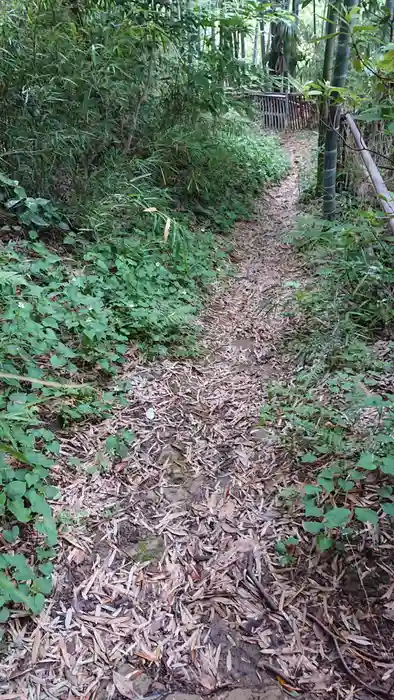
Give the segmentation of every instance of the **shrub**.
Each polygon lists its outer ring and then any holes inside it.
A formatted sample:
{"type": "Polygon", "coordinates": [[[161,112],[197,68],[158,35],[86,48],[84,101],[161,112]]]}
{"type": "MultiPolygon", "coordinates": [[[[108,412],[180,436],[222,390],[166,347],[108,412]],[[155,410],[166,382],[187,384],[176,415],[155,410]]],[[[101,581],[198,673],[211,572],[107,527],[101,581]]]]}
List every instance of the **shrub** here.
{"type": "MultiPolygon", "coordinates": [[[[38,613],[50,588],[56,529],[49,502],[57,493],[49,483],[49,471],[60,448],[52,425],[65,427],[75,421],[103,419],[122,398],[121,391],[106,391],[106,382],[122,368],[131,341],[149,357],[169,353],[181,355],[198,352],[194,319],[209,283],[222,271],[225,254],[211,230],[224,231],[237,217],[250,214],[254,197],[264,182],[280,177],[287,166],[275,140],[263,138],[232,113],[224,85],[240,86],[248,77],[246,67],[223,50],[208,46],[201,52],[195,11],[178,15],[178,7],[163,8],[156,4],[86,0],[83,4],[54,0],[17,2],[0,12],[0,39],[3,50],[0,68],[2,170],[0,188],[5,223],[1,248],[0,306],[3,319],[0,346],[3,392],[0,405],[0,518],[5,553],[0,555],[0,622],[5,621],[14,602],[38,613]],[[24,555],[17,551],[23,539],[24,555]]],[[[110,455],[124,455],[133,434],[125,430],[106,444],[110,455]]],[[[204,12],[197,24],[208,28],[209,19],[204,12]]],[[[235,31],[233,24],[223,23],[223,33],[235,31]]]]}

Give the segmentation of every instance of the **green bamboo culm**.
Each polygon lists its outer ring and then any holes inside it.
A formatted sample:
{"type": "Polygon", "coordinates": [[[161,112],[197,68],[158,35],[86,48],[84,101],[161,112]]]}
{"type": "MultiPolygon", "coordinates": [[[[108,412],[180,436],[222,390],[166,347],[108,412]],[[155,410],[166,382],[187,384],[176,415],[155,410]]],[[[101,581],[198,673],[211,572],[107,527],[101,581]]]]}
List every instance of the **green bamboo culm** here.
{"type": "Polygon", "coordinates": [[[341,15],[332,86],[332,91],[329,104],[328,115],[328,124],[325,142],[323,188],[323,216],[330,220],[335,219],[336,209],[336,183],[338,136],[341,109],[340,102],[340,93],[336,88],[344,88],[347,78],[350,50],[351,12],[358,4],[358,0],[344,0],[341,15]]]}
{"type": "MultiPolygon", "coordinates": [[[[325,47],[323,67],[322,80],[325,85],[331,82],[335,48],[337,8],[334,0],[327,3],[326,9],[325,32],[325,47]]],[[[323,192],[324,151],[328,118],[328,99],[326,94],[323,94],[319,101],[319,113],[320,119],[319,123],[318,146],[317,180],[316,189],[316,195],[321,196],[323,192]]]]}
{"type": "Polygon", "coordinates": [[[394,0],[386,0],[385,5],[387,16],[387,20],[384,25],[383,40],[387,42],[393,42],[394,14],[394,0]]]}

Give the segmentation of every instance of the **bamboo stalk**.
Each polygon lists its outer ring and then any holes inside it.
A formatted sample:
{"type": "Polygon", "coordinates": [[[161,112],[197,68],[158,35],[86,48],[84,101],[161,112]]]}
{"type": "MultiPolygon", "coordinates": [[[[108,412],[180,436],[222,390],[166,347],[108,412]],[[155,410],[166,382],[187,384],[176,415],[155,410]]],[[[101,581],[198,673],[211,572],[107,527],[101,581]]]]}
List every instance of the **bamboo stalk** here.
{"type": "Polygon", "coordinates": [[[393,233],[394,233],[394,200],[387,188],[370,152],[368,150],[359,130],[351,116],[347,113],[346,119],[358,149],[362,158],[378,197],[379,202],[382,208],[388,216],[388,222],[393,233]]]}

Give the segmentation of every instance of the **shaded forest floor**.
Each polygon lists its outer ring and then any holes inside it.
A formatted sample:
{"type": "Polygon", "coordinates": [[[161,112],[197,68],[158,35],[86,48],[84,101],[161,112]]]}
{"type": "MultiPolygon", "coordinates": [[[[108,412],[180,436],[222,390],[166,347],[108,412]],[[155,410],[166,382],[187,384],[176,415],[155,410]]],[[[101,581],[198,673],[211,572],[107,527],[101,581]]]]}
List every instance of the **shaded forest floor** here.
{"type": "Polygon", "coordinates": [[[136,354],[125,375],[129,388],[129,404],[103,423],[64,438],[56,479],[62,484],[62,498],[55,505],[64,522],[54,595],[33,628],[22,618],[12,620],[12,642],[1,674],[9,678],[2,697],[107,699],[140,696],[159,698],[180,690],[207,695],[241,688],[271,699],[282,695],[276,670],[292,692],[319,697],[331,690],[337,697],[353,697],[349,679],[345,690],[332,638],[304,612],[330,618],[335,601],[338,570],[312,560],[294,572],[279,565],[275,546],[284,529],[291,536],[291,516],[278,509],[277,491],[288,483],[288,464],[270,432],[259,425],[259,416],[269,382],[283,374],[283,361],[279,349],[294,323],[284,312],[293,293],[291,283],[305,276],[302,266],[281,237],[293,225],[297,210],[300,163],[310,152],[310,141],[302,135],[285,138],[285,147],[293,159],[291,172],[280,185],[271,187],[259,203],[256,220],[236,225],[233,235],[236,275],[217,285],[201,319],[204,354],[200,360],[160,360],[144,365],[136,354]],[[126,458],[116,460],[106,471],[99,466],[104,442],[121,428],[134,431],[135,439],[126,458]],[[84,467],[70,475],[69,458],[78,458],[84,467]],[[297,677],[297,691],[291,690],[293,677],[297,677]]]}

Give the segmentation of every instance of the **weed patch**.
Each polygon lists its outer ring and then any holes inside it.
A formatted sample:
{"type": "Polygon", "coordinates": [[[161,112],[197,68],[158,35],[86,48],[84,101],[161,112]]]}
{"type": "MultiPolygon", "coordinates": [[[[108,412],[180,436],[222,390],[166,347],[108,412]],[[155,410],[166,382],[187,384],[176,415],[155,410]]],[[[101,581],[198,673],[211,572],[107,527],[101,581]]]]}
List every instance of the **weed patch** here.
{"type": "MultiPolygon", "coordinates": [[[[109,383],[136,350],[149,358],[169,354],[181,356],[199,353],[195,319],[210,283],[225,272],[227,243],[214,232],[224,233],[238,217],[252,214],[253,199],[264,183],[281,177],[287,164],[275,140],[263,138],[234,111],[225,86],[239,88],[253,78],[243,61],[236,60],[230,48],[237,26],[221,17],[220,47],[206,39],[219,20],[205,9],[197,16],[193,8],[135,3],[89,2],[78,5],[57,1],[14,3],[10,11],[1,12],[0,32],[3,55],[0,71],[2,98],[2,171],[0,178],[2,233],[0,287],[1,328],[0,357],[3,392],[0,403],[0,517],[2,529],[0,544],[0,622],[5,621],[16,603],[35,613],[41,609],[51,585],[51,570],[57,534],[50,503],[57,493],[47,480],[60,448],[55,432],[82,421],[99,422],[123,401],[122,390],[107,391],[109,383]]],[[[130,430],[109,438],[106,454],[121,459],[133,438],[130,430]]]]}
{"type": "Polygon", "coordinates": [[[356,222],[352,211],[352,220],[332,224],[309,217],[300,220],[298,229],[292,237],[293,244],[308,260],[315,275],[306,286],[294,292],[294,309],[301,317],[301,324],[291,349],[297,357],[298,370],[290,384],[278,383],[272,386],[262,411],[262,423],[281,426],[280,439],[295,461],[295,467],[304,484],[302,489],[283,494],[284,500],[300,499],[304,514],[303,529],[315,537],[316,546],[322,551],[343,546],[344,541],[355,538],[361,527],[368,523],[374,527],[394,514],[393,482],[394,472],[394,394],[391,380],[392,364],[390,360],[393,344],[390,338],[393,316],[393,293],[394,271],[387,237],[378,218],[371,213],[357,217],[356,222]]]}
{"type": "MultiPolygon", "coordinates": [[[[123,167],[97,174],[93,182],[92,199],[77,213],[84,231],[77,233],[70,228],[69,221],[48,199],[30,197],[18,182],[2,175],[3,203],[19,227],[3,229],[7,239],[1,248],[0,300],[3,320],[0,342],[0,357],[4,386],[0,411],[1,467],[0,513],[5,553],[0,555],[0,621],[5,622],[13,605],[21,604],[33,613],[39,612],[51,587],[51,572],[57,536],[49,500],[56,497],[56,490],[48,484],[48,477],[59,450],[56,427],[66,428],[79,420],[96,422],[108,417],[115,406],[123,401],[122,392],[105,390],[107,382],[120,371],[127,360],[132,342],[148,357],[170,354],[181,356],[198,352],[198,339],[194,320],[210,283],[226,270],[226,245],[216,240],[211,228],[226,229],[235,218],[250,210],[258,185],[280,175],[286,166],[283,157],[272,154],[273,164],[269,169],[269,153],[277,147],[275,141],[264,141],[251,131],[245,139],[238,134],[229,144],[229,164],[249,152],[251,165],[238,189],[238,200],[227,173],[219,182],[219,161],[227,151],[225,136],[218,146],[217,158],[213,138],[206,139],[206,153],[202,161],[191,147],[188,157],[188,177],[195,179],[198,172],[202,189],[191,186],[182,170],[175,179],[183,186],[164,187],[151,159],[126,164],[121,157],[114,161],[123,167]],[[31,543],[30,555],[18,554],[18,548],[27,537],[31,543]],[[260,168],[256,174],[260,146],[265,143],[260,168]],[[202,202],[207,202],[208,209],[202,213],[202,202]],[[233,202],[231,212],[226,213],[231,198],[233,202]],[[210,206],[214,196],[218,208],[210,206]]],[[[108,454],[123,457],[133,436],[130,432],[110,438],[106,447],[108,454]]]]}

